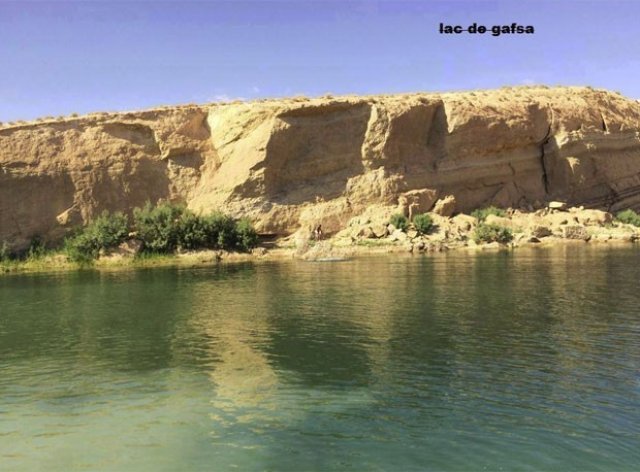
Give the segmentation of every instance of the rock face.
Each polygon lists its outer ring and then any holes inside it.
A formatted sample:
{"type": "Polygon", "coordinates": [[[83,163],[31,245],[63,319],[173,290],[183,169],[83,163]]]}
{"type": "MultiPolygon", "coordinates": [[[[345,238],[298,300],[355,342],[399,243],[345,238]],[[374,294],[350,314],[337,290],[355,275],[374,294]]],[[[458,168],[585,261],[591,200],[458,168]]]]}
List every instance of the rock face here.
{"type": "Polygon", "coordinates": [[[326,232],[337,231],[372,205],[399,208],[408,214],[429,211],[438,198],[455,197],[455,212],[465,212],[488,205],[522,208],[541,202],[558,201],[611,211],[626,208],[640,208],[640,104],[618,94],[587,88],[526,87],[464,93],[278,100],[165,108],[131,113],[101,114],[0,127],[0,239],[15,248],[25,247],[34,236],[49,242],[59,241],[72,226],[82,225],[104,209],[128,211],[149,201],[179,201],[198,211],[219,210],[252,218],[263,233],[288,234],[321,222],[326,232]]]}

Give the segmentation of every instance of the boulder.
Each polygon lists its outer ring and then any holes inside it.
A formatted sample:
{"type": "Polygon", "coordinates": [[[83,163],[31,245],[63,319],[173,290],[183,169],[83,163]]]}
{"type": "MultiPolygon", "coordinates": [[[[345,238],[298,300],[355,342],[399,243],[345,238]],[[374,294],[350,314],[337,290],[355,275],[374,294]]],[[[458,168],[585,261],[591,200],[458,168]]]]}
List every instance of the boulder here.
{"type": "Polygon", "coordinates": [[[406,192],[399,196],[398,201],[399,211],[410,219],[415,215],[427,212],[431,209],[436,201],[438,193],[435,189],[420,189],[406,192]]]}
{"type": "Polygon", "coordinates": [[[563,238],[568,239],[589,241],[590,237],[585,227],[580,225],[568,225],[563,227],[562,234],[563,238]]]}
{"type": "Polygon", "coordinates": [[[567,208],[567,204],[564,202],[556,201],[552,201],[548,203],[547,207],[552,210],[559,210],[559,211],[568,209],[567,208]]]}
{"type": "Polygon", "coordinates": [[[143,241],[136,239],[128,239],[120,244],[118,247],[106,252],[106,253],[100,255],[105,255],[109,256],[113,255],[124,256],[134,256],[138,255],[141,251],[143,247],[143,241]]]}
{"type": "Polygon", "coordinates": [[[357,237],[362,238],[369,239],[373,239],[377,237],[372,228],[368,226],[365,226],[360,228],[356,235],[357,237]]]}
{"type": "Polygon", "coordinates": [[[477,223],[477,219],[469,215],[463,214],[458,214],[451,219],[451,225],[459,231],[463,232],[467,232],[473,229],[473,228],[477,223]]]}
{"type": "Polygon", "coordinates": [[[450,217],[454,214],[456,207],[456,198],[452,195],[448,195],[438,200],[437,200],[433,208],[433,212],[441,216],[450,217]]]}
{"type": "Polygon", "coordinates": [[[409,239],[408,238],[407,234],[402,231],[398,229],[396,229],[390,236],[391,241],[406,241],[409,239]]]}
{"type": "Polygon", "coordinates": [[[540,225],[536,225],[531,227],[530,230],[532,237],[538,238],[542,238],[547,237],[552,235],[552,231],[549,227],[540,225]]]}
{"type": "Polygon", "coordinates": [[[387,225],[381,223],[379,224],[373,225],[370,227],[374,236],[377,238],[381,238],[385,237],[389,235],[389,233],[387,225]]]}
{"type": "Polygon", "coordinates": [[[575,216],[577,220],[580,224],[587,225],[600,225],[611,224],[613,221],[613,216],[611,213],[600,210],[590,209],[584,209],[582,210],[578,210],[575,216]]]}

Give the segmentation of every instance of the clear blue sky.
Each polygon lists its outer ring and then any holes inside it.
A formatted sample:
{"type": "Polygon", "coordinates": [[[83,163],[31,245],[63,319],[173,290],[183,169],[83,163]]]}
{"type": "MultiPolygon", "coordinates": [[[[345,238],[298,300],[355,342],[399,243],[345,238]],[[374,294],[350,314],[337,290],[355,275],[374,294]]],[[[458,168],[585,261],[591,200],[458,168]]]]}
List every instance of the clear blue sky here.
{"type": "Polygon", "coordinates": [[[107,110],[130,110],[158,105],[210,101],[227,97],[247,99],[290,95],[361,94],[471,89],[533,83],[553,85],[590,85],[616,90],[634,98],[640,98],[640,1],[601,0],[423,1],[235,1],[165,2],[140,0],[133,2],[70,1],[45,2],[0,0],[0,121],[107,110]],[[443,36],[438,33],[439,22],[467,25],[475,21],[488,26],[514,22],[535,27],[535,35],[507,36],[443,36]]]}

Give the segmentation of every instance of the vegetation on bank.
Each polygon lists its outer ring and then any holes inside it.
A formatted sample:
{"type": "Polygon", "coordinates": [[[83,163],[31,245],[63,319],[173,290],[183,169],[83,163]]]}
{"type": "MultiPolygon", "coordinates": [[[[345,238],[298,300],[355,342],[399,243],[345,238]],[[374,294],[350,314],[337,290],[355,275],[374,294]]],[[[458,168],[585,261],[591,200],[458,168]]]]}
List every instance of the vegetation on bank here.
{"type": "Polygon", "coordinates": [[[498,242],[501,243],[507,243],[513,240],[513,232],[508,228],[492,224],[480,223],[474,230],[472,235],[473,239],[477,244],[484,243],[498,242]]]}
{"type": "Polygon", "coordinates": [[[505,244],[512,241],[514,237],[513,231],[509,228],[494,224],[489,224],[485,223],[486,219],[491,215],[499,217],[507,217],[506,211],[494,206],[491,206],[483,208],[477,209],[471,212],[471,216],[478,220],[478,224],[475,228],[471,236],[476,244],[497,242],[505,244]]]}
{"type": "MultiPolygon", "coordinates": [[[[183,206],[167,203],[162,203],[154,206],[148,203],[143,207],[134,209],[132,221],[122,212],[109,213],[105,211],[95,219],[66,239],[62,247],[62,252],[68,261],[84,265],[93,263],[100,255],[115,249],[127,240],[137,240],[140,247],[140,257],[148,257],[154,255],[169,255],[182,250],[197,250],[208,249],[247,252],[258,244],[258,236],[251,222],[245,219],[236,219],[218,212],[205,215],[197,214],[183,206]]],[[[60,251],[47,250],[38,240],[34,240],[29,249],[21,254],[11,254],[5,242],[0,247],[0,263],[6,266],[23,262],[32,262],[57,255],[60,251]]]]}
{"type": "Polygon", "coordinates": [[[414,227],[419,234],[427,234],[433,227],[433,221],[431,217],[428,213],[419,214],[413,217],[413,221],[411,223],[408,218],[402,214],[398,213],[391,216],[389,222],[392,225],[397,229],[406,232],[412,223],[414,227]]]}
{"type": "Polygon", "coordinates": [[[50,266],[52,260],[62,257],[66,259],[58,248],[57,250],[46,249],[39,238],[34,238],[31,243],[28,249],[18,254],[10,251],[8,245],[4,241],[0,246],[0,272],[7,272],[15,270],[43,270],[50,266]]]}
{"type": "Polygon", "coordinates": [[[492,215],[500,217],[506,217],[506,213],[505,210],[498,208],[494,206],[490,206],[485,208],[472,211],[471,216],[476,218],[480,222],[486,221],[487,216],[492,215]]]}
{"type": "Polygon", "coordinates": [[[621,222],[626,224],[630,224],[637,227],[640,227],[640,217],[633,209],[629,209],[616,213],[616,219],[621,222]]]}
{"type": "Polygon", "coordinates": [[[406,231],[409,227],[409,221],[405,215],[399,213],[398,214],[394,214],[391,216],[389,221],[391,225],[392,225],[397,229],[401,230],[402,231],[406,231]]]}
{"type": "Polygon", "coordinates": [[[98,258],[101,250],[106,250],[117,246],[126,240],[129,234],[128,219],[123,213],[119,212],[111,214],[105,210],[100,216],[78,231],[76,235],[66,239],[64,245],[64,251],[69,259],[74,262],[83,263],[88,263],[98,258]]]}
{"type": "Polygon", "coordinates": [[[142,253],[169,254],[182,250],[216,249],[246,252],[257,245],[258,236],[251,223],[245,219],[238,220],[218,212],[200,216],[183,206],[167,203],[162,203],[155,206],[147,203],[144,207],[133,209],[133,224],[129,225],[128,219],[124,214],[103,212],[101,216],[82,229],[80,233],[66,241],[65,247],[68,258],[76,262],[86,262],[97,258],[102,250],[107,251],[120,245],[131,235],[142,243],[142,253]]]}
{"type": "Polygon", "coordinates": [[[428,234],[433,227],[433,221],[430,215],[426,213],[422,213],[424,214],[419,214],[414,217],[413,222],[416,229],[419,234],[428,234]]]}
{"type": "MultiPolygon", "coordinates": [[[[242,253],[257,245],[258,237],[249,220],[237,220],[221,213],[198,215],[182,206],[163,203],[156,206],[149,204],[135,210],[132,215],[104,212],[84,227],[71,234],[59,249],[46,249],[38,239],[34,239],[29,247],[18,254],[12,253],[7,243],[0,242],[0,272],[71,270],[85,264],[102,268],[210,264],[222,259],[245,260],[250,256],[242,253]],[[110,255],[136,257],[100,257],[110,255]],[[225,255],[220,250],[229,251],[225,255]]],[[[640,230],[630,226],[640,227],[640,216],[633,209],[617,213],[615,222],[611,222],[611,216],[605,212],[582,214],[575,209],[569,210],[567,214],[573,214],[576,224],[567,225],[568,221],[545,220],[545,214],[524,215],[518,212],[508,216],[511,224],[499,225],[486,223],[489,215],[506,216],[506,212],[493,206],[473,211],[477,223],[466,218],[452,219],[440,229],[433,222],[437,215],[425,213],[416,215],[410,220],[401,213],[393,215],[380,226],[374,226],[370,220],[349,233],[350,240],[339,238],[336,248],[348,242],[353,246],[375,247],[382,246],[398,246],[398,242],[411,242],[411,250],[430,251],[434,248],[468,246],[468,237],[479,245],[498,242],[503,244],[516,240],[515,246],[525,242],[539,242],[539,238],[549,236],[550,240],[567,239],[585,239],[580,234],[587,232],[594,240],[605,241],[618,240],[635,241],[640,239],[640,230]],[[434,239],[423,236],[437,233],[434,239]],[[599,231],[598,226],[612,231],[599,231]],[[565,227],[575,232],[565,231],[565,227]],[[406,233],[398,235],[399,230],[406,233]]],[[[288,238],[276,242],[274,248],[283,251],[296,248],[288,238]]],[[[306,241],[306,250],[313,249],[317,241],[306,241]]]]}

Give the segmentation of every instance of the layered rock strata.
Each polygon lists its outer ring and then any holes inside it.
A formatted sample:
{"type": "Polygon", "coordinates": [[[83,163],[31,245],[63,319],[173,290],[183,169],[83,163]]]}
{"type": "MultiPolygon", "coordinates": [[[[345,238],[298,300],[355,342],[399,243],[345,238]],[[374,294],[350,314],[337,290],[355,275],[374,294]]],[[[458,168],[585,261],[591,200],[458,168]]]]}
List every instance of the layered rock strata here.
{"type": "Polygon", "coordinates": [[[85,223],[104,209],[131,212],[134,207],[161,200],[183,202],[196,211],[220,210],[253,219],[261,232],[282,235],[321,223],[327,233],[342,230],[350,219],[374,207],[395,208],[409,215],[436,209],[453,214],[489,205],[518,208],[536,208],[553,199],[613,212],[625,208],[640,209],[640,103],[615,93],[587,88],[524,87],[460,93],[302,99],[283,99],[163,108],[132,113],[94,114],[76,118],[46,120],[0,126],[0,238],[19,250],[36,237],[55,244],[73,227],[85,223]]]}

